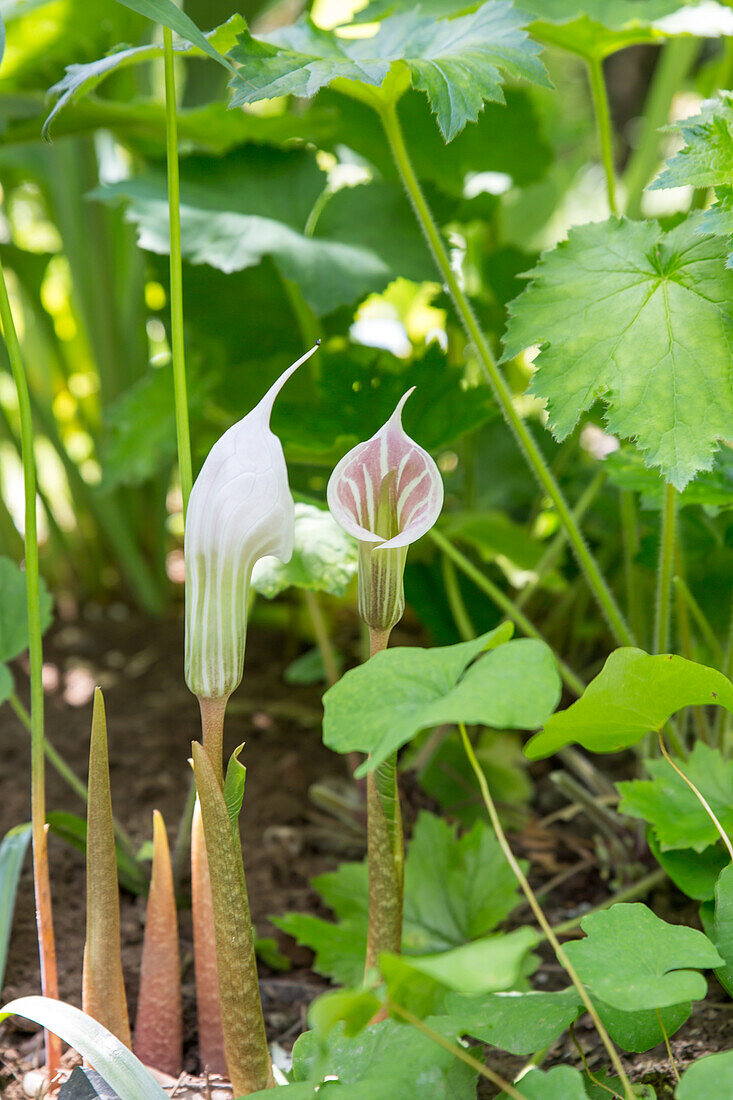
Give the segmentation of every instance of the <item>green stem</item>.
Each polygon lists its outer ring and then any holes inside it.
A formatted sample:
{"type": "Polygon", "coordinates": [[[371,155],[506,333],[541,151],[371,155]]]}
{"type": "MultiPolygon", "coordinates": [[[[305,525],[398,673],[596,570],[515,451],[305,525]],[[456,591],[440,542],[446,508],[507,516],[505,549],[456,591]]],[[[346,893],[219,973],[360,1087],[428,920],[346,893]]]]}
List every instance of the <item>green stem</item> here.
{"type": "Polygon", "coordinates": [[[464,724],[458,723],[463,746],[479,785],[483,799],[499,844],[507,861],[527,899],[537,921],[554,951],[558,961],[570,978],[592,1020],[622,1084],[627,1100],[634,1100],[634,1092],[616,1048],[610,1038],[590,997],[546,917],[523,871],[512,851],[505,834],[484,773],[476,757],[464,724]]]}
{"type": "Polygon", "coordinates": [[[389,1012],[400,1017],[427,1037],[473,1069],[476,1073],[485,1078],[514,1100],[526,1100],[525,1096],[521,1093],[509,1082],[505,1080],[473,1056],[461,1046],[452,1042],[439,1033],[435,1031],[421,1019],[405,1008],[389,1000],[385,1006],[389,1012]]]}
{"type": "Polygon", "coordinates": [[[467,610],[459,586],[455,568],[451,559],[444,553],[441,558],[442,570],[445,592],[458,633],[463,641],[469,641],[477,636],[476,632],[467,610]]]}
{"type": "MultiPolygon", "coordinates": [[[[369,914],[365,974],[378,965],[379,956],[386,951],[395,954],[401,953],[402,935],[404,873],[404,845],[395,753],[367,775],[367,844],[369,887],[369,914]]],[[[387,647],[389,633],[370,629],[370,658],[387,647]]]]}
{"type": "MultiPolygon", "coordinates": [[[[673,579],[674,584],[677,630],[677,635],[681,651],[684,658],[693,661],[692,639],[691,635],[688,608],[683,592],[678,583],[682,579],[676,575],[673,579]]],[[[701,704],[693,708],[694,719],[698,737],[707,744],[711,744],[710,731],[705,710],[701,704]]],[[[681,565],[678,559],[677,566],[681,565]]]]}
{"type": "MultiPolygon", "coordinates": [[[[442,532],[434,528],[430,533],[430,537],[443,553],[456,564],[467,577],[496,604],[515,625],[527,636],[546,643],[546,640],[511,599],[451,543],[442,532]]],[[[578,697],[583,694],[586,685],[563,661],[556,657],[563,681],[578,697]]]]}
{"type": "Polygon", "coordinates": [[[476,350],[485,376],[492,388],[505,419],[514,432],[524,456],[542,487],[554,503],[561,522],[566,529],[582,570],[618,641],[622,644],[633,644],[633,639],[615,600],[583,538],[559,485],[551,473],[533,436],[514,406],[512,393],[479,326],[469,302],[453,270],[440,233],[433,219],[408,154],[394,101],[378,105],[379,114],[400,175],[439,268],[447,285],[462,323],[476,350]]]}
{"type": "Polygon", "coordinates": [[[683,578],[679,576],[675,576],[672,581],[676,589],[693,618],[702,638],[717,661],[722,670],[726,664],[725,651],[718,640],[705,614],[683,578]]]}
{"type": "Polygon", "coordinates": [[[637,220],[641,215],[641,202],[644,189],[656,171],[660,158],[660,129],[668,122],[671,103],[675,93],[684,79],[700,49],[700,41],[692,37],[681,36],[670,40],[664,47],[656,67],[644,107],[642,127],[638,144],[629,161],[624,178],[626,194],[626,215],[637,220]]]}
{"type": "Polygon", "coordinates": [[[603,70],[603,63],[601,59],[593,58],[588,61],[588,70],[595,113],[597,129],[600,142],[602,160],[605,173],[609,208],[612,215],[617,215],[615,172],[613,156],[612,131],[608,99],[603,70]]]}
{"type": "Polygon", "coordinates": [[[639,597],[637,572],[635,559],[639,549],[639,537],[636,504],[633,493],[627,490],[620,490],[620,510],[627,609],[630,622],[637,639],[642,640],[645,632],[642,606],[639,597]]]}
{"type": "Polygon", "coordinates": [[[174,383],[174,394],[179,472],[183,502],[183,513],[185,517],[193,482],[184,345],[180,207],[180,191],[174,60],[171,29],[163,26],[165,72],[166,128],[166,142],[170,231],[171,346],[174,383]]]}
{"type": "MultiPolygon", "coordinates": [[[[518,608],[523,608],[536,590],[544,576],[552,570],[557,562],[568,540],[568,531],[562,526],[546,550],[534,572],[536,576],[522,590],[515,601],[518,608]]],[[[606,478],[605,470],[601,469],[595,476],[581,495],[572,511],[575,521],[579,524],[582,518],[602,487],[606,478]]]]}
{"type": "MultiPolygon", "coordinates": [[[[43,657],[40,600],[40,581],[36,505],[36,476],[33,425],[29,391],[3,270],[0,262],[0,319],[17,394],[21,431],[21,447],[24,481],[25,517],[25,560],[30,668],[31,728],[31,804],[34,877],[39,948],[43,992],[45,996],[58,998],[58,987],[49,875],[46,831],[44,705],[42,675],[43,657]]],[[[51,1032],[45,1031],[47,1065],[51,1078],[58,1068],[61,1049],[60,1041],[51,1032]]]]}
{"type": "Polygon", "coordinates": [[[671,589],[674,558],[677,494],[673,485],[668,484],[666,488],[662,522],[659,562],[658,567],[653,652],[657,654],[668,650],[670,641],[671,604],[671,589]]]}
{"type": "Polygon", "coordinates": [[[311,620],[318,650],[321,656],[328,685],[333,686],[339,678],[339,670],[334,650],[320,603],[316,592],[306,589],[301,589],[303,599],[311,620]]]}
{"type": "MultiPolygon", "coordinates": [[[[58,751],[48,739],[44,737],[44,750],[46,758],[59,775],[82,801],[86,804],[88,797],[88,790],[86,784],[77,776],[58,751]]],[[[27,731],[31,733],[31,717],[14,691],[8,699],[9,704],[27,731]]],[[[115,820],[114,829],[119,844],[134,860],[136,850],[134,844],[122,825],[115,820]]]]}

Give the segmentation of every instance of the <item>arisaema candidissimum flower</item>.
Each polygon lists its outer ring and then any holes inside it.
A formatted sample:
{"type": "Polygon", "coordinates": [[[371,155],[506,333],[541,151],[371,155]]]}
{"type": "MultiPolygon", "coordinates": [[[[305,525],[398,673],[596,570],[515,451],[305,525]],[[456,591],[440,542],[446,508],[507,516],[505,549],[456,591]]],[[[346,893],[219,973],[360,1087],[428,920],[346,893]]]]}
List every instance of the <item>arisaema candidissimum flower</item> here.
{"type": "Polygon", "coordinates": [[[442,508],[444,492],[439,469],[428,453],[407,435],[402,426],[402,410],[411,390],[401,399],[391,417],[371,439],[357,445],[338,463],[329,481],[327,493],[329,509],[342,528],[359,541],[359,613],[371,630],[384,634],[389,632],[402,616],[404,609],[403,577],[408,547],[434,526],[442,508]]]}
{"type": "Polygon", "coordinates": [[[201,699],[226,699],[242,680],[250,580],[253,564],[260,558],[272,554],[287,563],[293,551],[294,508],[282,446],[269,424],[275,398],[294,371],[315,352],[318,344],[285,371],[251,412],[226,431],[212,448],[193,487],[188,506],[185,530],[186,618],[185,675],[188,688],[201,699]]]}

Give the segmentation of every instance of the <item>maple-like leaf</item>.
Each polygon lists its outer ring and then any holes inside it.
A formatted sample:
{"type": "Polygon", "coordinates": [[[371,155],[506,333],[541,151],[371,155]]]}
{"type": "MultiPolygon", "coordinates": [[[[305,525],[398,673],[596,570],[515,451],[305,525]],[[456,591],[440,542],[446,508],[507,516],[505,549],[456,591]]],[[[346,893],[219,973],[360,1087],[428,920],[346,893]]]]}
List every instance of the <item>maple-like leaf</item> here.
{"type": "Polygon", "coordinates": [[[547,401],[549,424],[558,441],[568,437],[581,415],[600,398],[605,401],[608,430],[636,441],[648,464],[659,468],[667,481],[681,490],[700,470],[710,469],[718,440],[733,437],[733,317],[733,275],[724,269],[725,247],[720,238],[699,235],[700,216],[695,216],[665,233],[656,222],[635,222],[615,218],[571,230],[567,240],[541,257],[527,289],[512,303],[505,341],[505,360],[536,343],[541,346],[531,391],[547,401]]]}
{"type": "Polygon", "coordinates": [[[502,81],[504,74],[549,86],[547,74],[537,55],[541,51],[522,28],[525,18],[505,0],[490,0],[475,11],[456,18],[434,19],[417,9],[385,19],[371,38],[348,38],[316,26],[308,16],[259,40],[247,32],[239,36],[239,43],[229,55],[240,66],[239,76],[232,81],[232,107],[289,94],[308,98],[339,78],[379,87],[395,62],[405,65],[414,87],[426,93],[444,138],[450,142],[470,120],[475,122],[486,101],[503,102],[502,81]]]}

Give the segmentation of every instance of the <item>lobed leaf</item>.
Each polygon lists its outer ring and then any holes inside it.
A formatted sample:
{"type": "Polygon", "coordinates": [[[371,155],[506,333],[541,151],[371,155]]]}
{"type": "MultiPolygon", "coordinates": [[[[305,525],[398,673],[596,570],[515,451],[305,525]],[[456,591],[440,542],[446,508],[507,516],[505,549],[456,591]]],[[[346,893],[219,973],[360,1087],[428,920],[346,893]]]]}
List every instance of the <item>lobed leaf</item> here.
{"type": "Polygon", "coordinates": [[[445,141],[451,141],[470,121],[475,122],[486,101],[503,102],[502,84],[503,74],[550,86],[545,70],[537,56],[540,48],[522,31],[523,17],[504,0],[490,0],[474,11],[454,19],[435,19],[416,9],[386,19],[371,38],[347,38],[317,27],[308,16],[257,41],[245,31],[230,56],[241,66],[239,79],[232,81],[232,107],[285,95],[311,97],[335,80],[345,79],[378,88],[396,63],[402,63],[414,87],[426,93],[445,141]]]}
{"type": "Polygon", "coordinates": [[[634,222],[616,218],[570,230],[567,241],[543,255],[531,275],[533,281],[511,306],[505,341],[505,360],[534,344],[540,345],[531,392],[546,400],[550,427],[558,441],[567,437],[580,418],[599,398],[605,402],[608,431],[635,440],[648,465],[658,467],[667,481],[681,491],[699,470],[710,470],[718,441],[733,436],[733,389],[731,385],[733,320],[729,304],[733,296],[733,273],[724,271],[724,244],[715,237],[700,237],[700,217],[695,215],[666,233],[654,222],[634,222]]]}
{"type": "Polygon", "coordinates": [[[508,623],[471,642],[429,650],[405,647],[384,651],[368,662],[347,672],[324,696],[324,744],[338,752],[360,751],[371,754],[355,774],[364,775],[421,731],[446,723],[482,724],[496,728],[535,728],[552,712],[560,696],[560,681],[552,654],[546,644],[525,638],[504,644],[512,632],[508,623]],[[491,649],[472,664],[482,650],[491,649]]]}
{"type": "Polygon", "coordinates": [[[659,1009],[705,998],[707,992],[707,981],[697,970],[718,967],[724,962],[707,937],[695,929],[668,924],[641,903],[617,903],[607,910],[586,917],[581,923],[586,939],[565,944],[565,949],[581,980],[591,993],[611,1008],[625,1013],[659,1009]]]}
{"type": "Polygon", "coordinates": [[[167,1095],[140,1061],[113,1035],[99,1023],[73,1006],[48,998],[37,996],[28,996],[9,1002],[0,1009],[0,1022],[15,1014],[34,1022],[53,1032],[75,1049],[92,1064],[121,1100],[167,1100],[167,1095]]]}
{"type": "Polygon", "coordinates": [[[538,734],[532,737],[524,749],[530,760],[546,757],[568,744],[576,742],[595,752],[616,752],[636,744],[649,734],[662,728],[672,715],[685,706],[710,704],[724,706],[733,712],[733,685],[722,673],[671,654],[649,655],[637,648],[625,647],[611,653],[602,670],[589,684],[581,698],[565,710],[553,715],[538,734]]]}

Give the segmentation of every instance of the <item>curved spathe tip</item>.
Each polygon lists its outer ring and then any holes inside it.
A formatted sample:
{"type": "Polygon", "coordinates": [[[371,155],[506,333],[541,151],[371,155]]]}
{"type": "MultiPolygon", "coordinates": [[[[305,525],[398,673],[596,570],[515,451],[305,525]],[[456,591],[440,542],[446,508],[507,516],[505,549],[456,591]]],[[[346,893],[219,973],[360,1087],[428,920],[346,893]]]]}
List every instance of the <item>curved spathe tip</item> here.
{"type": "Polygon", "coordinates": [[[280,375],[260,401],[252,412],[261,415],[269,422],[275,400],[285,384],[300,366],[309,359],[318,349],[321,343],[320,338],[309,350],[280,375]]]}

